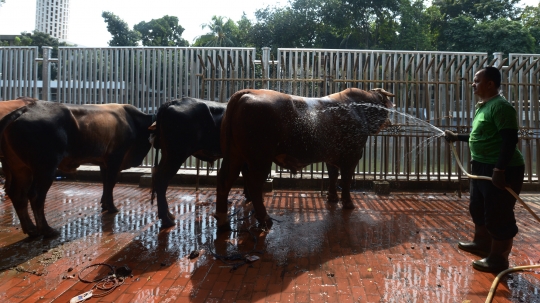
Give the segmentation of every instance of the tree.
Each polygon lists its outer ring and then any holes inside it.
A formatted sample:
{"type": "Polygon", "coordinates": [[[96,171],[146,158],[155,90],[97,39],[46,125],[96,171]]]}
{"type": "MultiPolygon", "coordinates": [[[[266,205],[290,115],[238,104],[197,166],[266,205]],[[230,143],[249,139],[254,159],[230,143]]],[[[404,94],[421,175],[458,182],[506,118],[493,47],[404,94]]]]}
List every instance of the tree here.
{"type": "Polygon", "coordinates": [[[523,26],[531,35],[535,40],[534,44],[536,48],[532,51],[536,53],[540,51],[540,3],[537,7],[531,6],[527,6],[524,10],[521,19],[523,26]]]}
{"type": "MultiPolygon", "coordinates": [[[[38,52],[40,57],[44,56],[43,55],[42,46],[48,46],[52,47],[51,58],[58,58],[58,46],[71,46],[65,42],[59,42],[59,40],[46,33],[35,31],[31,33],[25,32],[21,33],[19,40],[15,39],[15,43],[22,46],[38,46],[38,52]]],[[[57,73],[57,66],[52,64],[51,71],[51,79],[56,79],[57,73]]],[[[38,69],[38,77],[40,80],[42,76],[41,72],[42,68],[41,64],[38,69]]]]}
{"type": "Polygon", "coordinates": [[[237,23],[236,29],[233,34],[235,38],[236,42],[236,45],[240,47],[247,47],[254,46],[252,39],[250,37],[250,33],[253,27],[253,26],[252,22],[248,19],[245,13],[244,12],[241,18],[237,23]]]}
{"type": "Polygon", "coordinates": [[[476,39],[478,40],[476,51],[486,52],[491,55],[493,52],[516,53],[532,53],[535,47],[534,46],[535,40],[526,28],[518,21],[514,21],[502,18],[495,20],[491,20],[479,23],[475,28],[476,39]]]}
{"type": "Polygon", "coordinates": [[[440,7],[441,12],[445,15],[447,19],[452,19],[462,15],[466,15],[478,20],[494,20],[500,18],[504,18],[517,19],[522,11],[517,5],[521,0],[433,0],[433,5],[440,7]]]}
{"type": "Polygon", "coordinates": [[[212,16],[212,23],[206,23],[201,26],[203,30],[207,28],[209,32],[203,35],[198,37],[195,43],[196,46],[223,47],[232,46],[236,46],[236,39],[235,35],[238,31],[238,27],[232,20],[222,16],[212,16]]]}
{"type": "Polygon", "coordinates": [[[475,33],[476,22],[471,16],[462,15],[446,21],[440,34],[438,44],[438,50],[445,51],[472,52],[477,51],[476,47],[480,37],[479,33],[475,33]]]}
{"type": "Polygon", "coordinates": [[[443,37],[443,31],[445,28],[445,16],[441,12],[439,7],[433,5],[425,10],[424,15],[426,19],[426,25],[430,41],[431,44],[434,50],[440,50],[445,49],[440,47],[441,44],[445,45],[447,41],[443,37]]]}
{"type": "Polygon", "coordinates": [[[157,19],[152,19],[151,21],[147,22],[142,21],[134,26],[134,30],[141,34],[142,44],[145,46],[189,46],[188,41],[180,37],[185,29],[180,25],[177,17],[165,15],[164,17],[157,19]]]}
{"type": "Polygon", "coordinates": [[[255,14],[257,21],[252,27],[251,35],[256,41],[255,45],[260,46],[264,41],[266,46],[274,48],[283,47],[351,48],[385,48],[394,44],[399,4],[399,0],[364,0],[360,1],[340,0],[292,0],[287,7],[268,7],[257,10],[255,14]]]}
{"type": "Polygon", "coordinates": [[[407,50],[431,50],[435,49],[433,42],[430,36],[430,31],[429,26],[430,16],[426,11],[422,0],[402,0],[400,10],[399,38],[397,37],[398,42],[397,44],[400,49],[407,50]]]}
{"type": "Polygon", "coordinates": [[[141,34],[134,30],[130,30],[128,24],[119,17],[112,13],[104,11],[102,14],[102,16],[107,24],[107,29],[112,36],[112,39],[108,42],[109,46],[139,46],[138,41],[141,40],[141,34]]]}
{"type": "MultiPolygon", "coordinates": [[[[319,22],[320,17],[317,14],[318,7],[309,6],[302,3],[293,3],[291,7],[268,7],[260,9],[255,12],[257,23],[253,25],[250,35],[257,47],[268,46],[274,49],[281,47],[297,47],[301,48],[308,47],[324,47],[318,43],[322,40],[318,38],[326,34],[324,23],[319,22]]],[[[319,4],[319,0],[313,0],[319,4]]]]}

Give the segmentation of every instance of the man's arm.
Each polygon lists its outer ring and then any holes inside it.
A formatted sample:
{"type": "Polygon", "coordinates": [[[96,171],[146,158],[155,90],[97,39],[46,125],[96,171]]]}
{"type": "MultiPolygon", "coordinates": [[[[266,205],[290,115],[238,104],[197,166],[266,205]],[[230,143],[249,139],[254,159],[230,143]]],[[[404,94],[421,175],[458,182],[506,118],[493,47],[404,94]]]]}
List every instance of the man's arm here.
{"type": "Polygon", "coordinates": [[[501,189],[505,189],[507,185],[505,178],[505,169],[509,162],[510,162],[515,151],[515,148],[518,141],[518,134],[516,129],[503,129],[498,132],[502,138],[502,143],[498,160],[493,170],[492,179],[492,183],[496,186],[501,189]]]}
{"type": "Polygon", "coordinates": [[[515,151],[516,145],[518,141],[518,129],[503,129],[498,132],[502,138],[502,143],[499,157],[497,162],[495,168],[500,170],[504,170],[508,164],[510,162],[515,151]]]}

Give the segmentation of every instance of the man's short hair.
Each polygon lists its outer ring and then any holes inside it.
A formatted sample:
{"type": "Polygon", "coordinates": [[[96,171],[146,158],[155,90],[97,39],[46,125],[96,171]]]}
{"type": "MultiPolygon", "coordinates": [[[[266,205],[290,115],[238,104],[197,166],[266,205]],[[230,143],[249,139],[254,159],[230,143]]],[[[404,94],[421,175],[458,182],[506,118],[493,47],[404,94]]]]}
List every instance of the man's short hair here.
{"type": "Polygon", "coordinates": [[[491,66],[489,66],[484,68],[480,71],[483,71],[483,75],[487,80],[492,81],[493,81],[497,89],[498,88],[499,88],[501,84],[501,74],[498,68],[491,66]]]}

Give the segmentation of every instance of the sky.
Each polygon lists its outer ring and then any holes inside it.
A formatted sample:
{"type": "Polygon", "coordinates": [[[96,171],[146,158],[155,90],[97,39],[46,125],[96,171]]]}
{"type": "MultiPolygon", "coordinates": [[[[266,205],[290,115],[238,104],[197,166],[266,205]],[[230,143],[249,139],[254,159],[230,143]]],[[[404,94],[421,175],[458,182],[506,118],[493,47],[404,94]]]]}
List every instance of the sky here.
{"type": "MultiPolygon", "coordinates": [[[[179,17],[179,23],[185,30],[182,37],[191,43],[199,36],[206,32],[200,28],[202,24],[211,22],[212,16],[216,15],[230,18],[234,21],[239,21],[244,11],[248,18],[254,20],[254,12],[258,9],[268,6],[285,5],[287,0],[276,1],[272,0],[194,0],[188,1],[164,0],[70,0],[70,10],[69,41],[80,46],[99,47],[107,46],[111,36],[106,29],[106,25],[101,15],[102,11],[109,11],[115,14],[128,23],[130,28],[140,22],[160,18],[166,15],[179,17]]],[[[32,32],[35,28],[35,20],[36,0],[6,0],[0,10],[0,35],[15,35],[25,31],[32,32]]],[[[521,4],[538,6],[539,0],[522,0],[521,4]]]]}
{"type": "MultiPolygon", "coordinates": [[[[229,17],[234,21],[239,21],[244,11],[248,18],[254,20],[254,13],[257,9],[278,3],[272,0],[235,0],[231,1],[219,0],[194,0],[188,1],[164,0],[70,0],[70,20],[68,41],[75,43],[80,46],[93,46],[97,47],[106,46],[111,37],[106,28],[106,24],[101,15],[103,11],[110,11],[128,23],[131,30],[134,25],[142,21],[147,21],[160,18],[166,15],[179,17],[179,23],[185,30],[181,36],[192,44],[196,37],[206,33],[200,26],[205,23],[210,23],[213,15],[229,17]]],[[[35,22],[36,0],[6,0],[0,10],[0,35],[10,35],[19,34],[24,31],[31,32],[35,29],[35,22]]]]}

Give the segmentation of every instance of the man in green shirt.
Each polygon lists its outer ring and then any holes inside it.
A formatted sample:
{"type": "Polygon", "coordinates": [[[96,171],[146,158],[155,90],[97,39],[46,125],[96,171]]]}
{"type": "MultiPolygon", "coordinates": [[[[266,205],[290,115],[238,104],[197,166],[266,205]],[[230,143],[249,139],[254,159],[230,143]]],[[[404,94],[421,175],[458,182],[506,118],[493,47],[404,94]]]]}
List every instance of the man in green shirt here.
{"type": "Polygon", "coordinates": [[[513,239],[518,231],[514,214],[514,208],[516,200],[505,188],[509,187],[518,194],[521,190],[524,177],[524,162],[522,154],[517,147],[518,137],[518,124],[516,111],[510,103],[503,97],[499,95],[501,75],[498,69],[494,67],[486,67],[476,73],[472,85],[474,93],[482,100],[476,104],[476,109],[471,134],[457,134],[449,130],[445,131],[445,139],[450,142],[459,141],[468,142],[471,154],[472,174],[491,177],[493,181],[470,179],[470,199],[469,210],[475,226],[475,234],[472,242],[458,242],[458,248],[485,258],[473,262],[473,267],[481,271],[497,273],[509,267],[508,257],[512,247],[513,239]]]}

